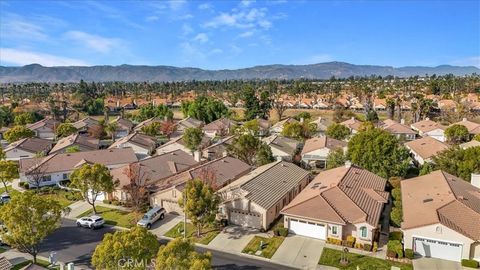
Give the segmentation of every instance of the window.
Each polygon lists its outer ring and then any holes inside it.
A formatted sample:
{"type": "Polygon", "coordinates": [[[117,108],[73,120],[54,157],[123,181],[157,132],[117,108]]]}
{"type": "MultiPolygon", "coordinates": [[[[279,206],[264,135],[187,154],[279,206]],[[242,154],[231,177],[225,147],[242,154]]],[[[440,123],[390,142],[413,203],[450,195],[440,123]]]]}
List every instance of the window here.
{"type": "Polygon", "coordinates": [[[331,229],[332,235],[337,235],[338,234],[338,230],[337,226],[332,226],[331,229]]]}
{"type": "Polygon", "coordinates": [[[63,180],[67,180],[68,178],[68,173],[64,173],[63,176],[63,180]]]}
{"type": "Polygon", "coordinates": [[[42,178],[42,182],[50,182],[51,180],[51,175],[46,175],[48,176],[43,176],[42,178]]]}
{"type": "Polygon", "coordinates": [[[362,238],[366,238],[367,236],[367,228],[364,226],[363,225],[360,229],[360,235],[362,238]]]}

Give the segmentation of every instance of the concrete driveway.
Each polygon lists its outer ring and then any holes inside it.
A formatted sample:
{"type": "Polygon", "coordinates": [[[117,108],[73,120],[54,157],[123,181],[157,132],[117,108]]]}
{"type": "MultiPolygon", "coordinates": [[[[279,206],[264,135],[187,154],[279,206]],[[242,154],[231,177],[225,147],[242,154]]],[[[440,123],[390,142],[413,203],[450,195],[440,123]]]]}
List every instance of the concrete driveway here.
{"type": "Polygon", "coordinates": [[[436,258],[428,258],[424,257],[422,258],[414,259],[412,262],[413,266],[415,270],[446,270],[444,269],[453,270],[462,270],[463,268],[459,262],[438,259],[436,258]]]}
{"type": "Polygon", "coordinates": [[[282,263],[290,265],[293,267],[301,269],[316,269],[322,252],[325,245],[325,241],[320,240],[301,236],[293,235],[289,235],[275,253],[272,258],[273,261],[282,263]]]}
{"type": "Polygon", "coordinates": [[[253,237],[259,233],[259,231],[255,229],[239,227],[240,226],[228,226],[213,239],[208,245],[210,247],[223,250],[230,252],[237,252],[241,253],[244,248],[250,241],[253,237]]]}
{"type": "Polygon", "coordinates": [[[153,224],[152,228],[150,230],[152,233],[159,237],[163,236],[163,235],[171,229],[180,222],[184,221],[183,220],[183,216],[176,215],[170,214],[167,213],[164,218],[164,219],[153,224]]]}

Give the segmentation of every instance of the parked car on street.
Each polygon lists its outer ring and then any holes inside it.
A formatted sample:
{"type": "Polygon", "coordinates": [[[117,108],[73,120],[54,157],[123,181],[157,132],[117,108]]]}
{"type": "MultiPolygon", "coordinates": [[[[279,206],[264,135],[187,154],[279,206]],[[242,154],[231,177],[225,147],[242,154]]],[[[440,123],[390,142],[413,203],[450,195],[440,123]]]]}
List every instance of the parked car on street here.
{"type": "Polygon", "coordinates": [[[99,216],[97,216],[93,215],[95,216],[84,217],[77,219],[76,223],[78,227],[86,227],[92,229],[94,229],[99,228],[103,226],[105,222],[103,218],[99,216]]]}
{"type": "Polygon", "coordinates": [[[11,198],[9,194],[8,193],[4,193],[0,195],[0,204],[8,203],[9,202],[11,198]]]}
{"type": "Polygon", "coordinates": [[[150,229],[153,224],[158,220],[160,220],[164,219],[166,212],[167,211],[163,208],[159,207],[154,207],[145,214],[140,221],[137,222],[137,225],[143,227],[147,227],[145,228],[150,229]]]}

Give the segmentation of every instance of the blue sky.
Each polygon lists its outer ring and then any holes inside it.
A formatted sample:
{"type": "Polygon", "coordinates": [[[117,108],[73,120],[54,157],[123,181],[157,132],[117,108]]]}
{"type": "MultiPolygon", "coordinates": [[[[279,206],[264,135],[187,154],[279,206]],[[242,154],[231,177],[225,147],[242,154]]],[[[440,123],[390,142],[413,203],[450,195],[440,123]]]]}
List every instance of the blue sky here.
{"type": "Polygon", "coordinates": [[[331,61],[343,61],[355,64],[368,64],[397,66],[416,65],[433,66],[443,64],[480,66],[480,1],[433,1],[304,1],[296,0],[260,1],[96,1],[2,1],[0,3],[0,65],[16,66],[32,63],[39,63],[47,66],[70,65],[116,65],[125,64],[189,66],[211,69],[236,68],[268,64],[307,64],[331,61]]]}

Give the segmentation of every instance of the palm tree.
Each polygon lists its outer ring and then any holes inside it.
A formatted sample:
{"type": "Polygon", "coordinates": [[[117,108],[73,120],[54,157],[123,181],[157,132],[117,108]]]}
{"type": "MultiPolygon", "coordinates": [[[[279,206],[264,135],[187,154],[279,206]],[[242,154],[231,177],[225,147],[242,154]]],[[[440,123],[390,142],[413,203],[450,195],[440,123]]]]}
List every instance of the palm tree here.
{"type": "Polygon", "coordinates": [[[111,122],[110,124],[109,122],[105,128],[105,131],[109,134],[110,134],[111,137],[113,142],[115,142],[115,133],[118,127],[117,123],[115,122],[111,122]]]}

